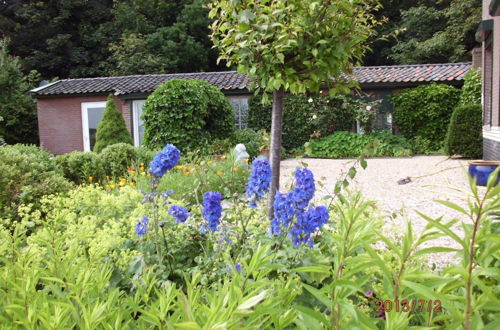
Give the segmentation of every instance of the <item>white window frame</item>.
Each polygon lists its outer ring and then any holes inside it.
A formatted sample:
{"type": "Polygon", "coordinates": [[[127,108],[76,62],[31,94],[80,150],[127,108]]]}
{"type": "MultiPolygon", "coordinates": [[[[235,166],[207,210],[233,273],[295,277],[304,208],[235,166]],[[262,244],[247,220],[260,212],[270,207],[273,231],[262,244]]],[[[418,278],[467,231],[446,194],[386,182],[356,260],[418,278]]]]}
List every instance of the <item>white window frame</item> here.
{"type": "Polygon", "coordinates": [[[90,138],[89,134],[88,115],[88,109],[91,108],[105,108],[106,104],[105,100],[100,102],[83,102],[81,103],[82,125],[83,141],[84,151],[88,151],[87,152],[91,151],[90,148],[90,138]]]}
{"type": "Polygon", "coordinates": [[[143,107],[146,101],[145,99],[141,99],[139,100],[134,100],[132,101],[133,121],[133,128],[134,144],[135,148],[140,146],[139,135],[139,120],[140,116],[139,111],[139,106],[141,103],[143,107]]]}

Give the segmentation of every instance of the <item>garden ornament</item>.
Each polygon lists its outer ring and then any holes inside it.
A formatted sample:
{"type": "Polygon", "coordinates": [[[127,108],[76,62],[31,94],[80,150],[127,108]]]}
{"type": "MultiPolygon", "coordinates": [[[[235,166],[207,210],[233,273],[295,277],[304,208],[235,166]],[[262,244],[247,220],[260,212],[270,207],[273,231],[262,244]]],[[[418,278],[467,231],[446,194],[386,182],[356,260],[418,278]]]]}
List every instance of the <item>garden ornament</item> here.
{"type": "Polygon", "coordinates": [[[245,159],[249,159],[249,154],[247,153],[246,148],[244,144],[237,144],[234,150],[235,152],[235,158],[236,162],[240,162],[244,165],[246,165],[245,159]]]}

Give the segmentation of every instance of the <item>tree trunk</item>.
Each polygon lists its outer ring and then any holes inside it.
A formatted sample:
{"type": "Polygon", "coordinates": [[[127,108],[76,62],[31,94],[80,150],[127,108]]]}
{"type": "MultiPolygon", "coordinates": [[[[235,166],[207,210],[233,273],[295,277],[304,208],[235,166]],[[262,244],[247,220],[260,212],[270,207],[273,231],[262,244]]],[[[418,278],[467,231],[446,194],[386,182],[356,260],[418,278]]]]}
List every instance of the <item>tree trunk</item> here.
{"type": "Polygon", "coordinates": [[[282,139],[282,126],[283,108],[284,90],[280,89],[273,92],[272,117],[271,133],[270,156],[270,163],[272,171],[272,178],[269,191],[268,200],[268,215],[269,219],[272,219],[274,215],[274,207],[273,205],[276,192],[279,188],[280,166],[281,143],[282,139]]]}

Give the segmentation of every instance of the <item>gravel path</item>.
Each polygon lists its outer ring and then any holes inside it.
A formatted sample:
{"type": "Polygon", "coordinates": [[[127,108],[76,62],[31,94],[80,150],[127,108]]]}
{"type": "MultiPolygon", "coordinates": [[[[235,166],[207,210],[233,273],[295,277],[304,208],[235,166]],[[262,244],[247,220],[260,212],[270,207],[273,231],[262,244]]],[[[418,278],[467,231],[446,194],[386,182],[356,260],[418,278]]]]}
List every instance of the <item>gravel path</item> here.
{"type": "MultiPolygon", "coordinates": [[[[449,159],[444,156],[417,156],[406,158],[377,158],[367,159],[368,167],[364,170],[359,168],[356,177],[350,185],[351,189],[360,190],[366,198],[377,201],[381,212],[385,218],[386,232],[395,232],[396,228],[404,228],[405,218],[411,220],[415,232],[420,233],[427,223],[414,211],[417,210],[433,218],[443,216],[444,221],[457,217],[463,219],[463,215],[438,203],[433,201],[437,199],[450,201],[466,207],[466,195],[455,191],[451,186],[469,191],[466,174],[468,162],[463,160],[449,159]],[[398,185],[398,180],[410,177],[412,181],[406,184],[398,185]]],[[[322,180],[331,192],[335,184],[353,163],[353,159],[302,159],[313,172],[316,180],[322,180]]],[[[289,184],[292,180],[292,173],[299,163],[296,159],[290,159],[282,162],[281,169],[282,187],[289,184]]],[[[429,264],[434,264],[439,269],[454,260],[452,253],[429,254],[429,264]]],[[[458,247],[454,241],[445,237],[436,242],[427,242],[426,247],[435,246],[458,247]]],[[[318,199],[327,194],[318,190],[314,199],[318,199]]],[[[453,229],[461,235],[461,228],[453,229]]]]}

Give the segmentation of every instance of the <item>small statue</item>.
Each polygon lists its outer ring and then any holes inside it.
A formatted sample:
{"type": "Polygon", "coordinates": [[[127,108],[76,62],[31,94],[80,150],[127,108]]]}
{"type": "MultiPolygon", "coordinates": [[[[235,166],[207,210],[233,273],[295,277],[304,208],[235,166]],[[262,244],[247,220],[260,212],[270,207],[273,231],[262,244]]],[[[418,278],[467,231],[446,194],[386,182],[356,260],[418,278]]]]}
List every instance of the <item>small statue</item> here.
{"type": "Polygon", "coordinates": [[[234,150],[235,154],[235,160],[236,162],[240,162],[243,165],[247,165],[248,163],[249,155],[246,150],[246,148],[244,144],[237,144],[234,150]]]}

